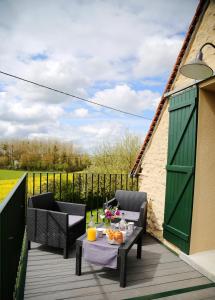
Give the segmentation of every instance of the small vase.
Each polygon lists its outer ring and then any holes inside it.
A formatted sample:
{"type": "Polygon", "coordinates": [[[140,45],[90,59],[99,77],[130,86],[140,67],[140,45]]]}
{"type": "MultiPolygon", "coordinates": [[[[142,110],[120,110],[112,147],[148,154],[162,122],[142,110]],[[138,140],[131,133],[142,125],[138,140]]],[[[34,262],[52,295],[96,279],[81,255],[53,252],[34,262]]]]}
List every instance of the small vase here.
{"type": "Polygon", "coordinates": [[[111,223],[111,219],[107,219],[106,217],[105,222],[105,227],[108,228],[109,228],[111,223]]]}

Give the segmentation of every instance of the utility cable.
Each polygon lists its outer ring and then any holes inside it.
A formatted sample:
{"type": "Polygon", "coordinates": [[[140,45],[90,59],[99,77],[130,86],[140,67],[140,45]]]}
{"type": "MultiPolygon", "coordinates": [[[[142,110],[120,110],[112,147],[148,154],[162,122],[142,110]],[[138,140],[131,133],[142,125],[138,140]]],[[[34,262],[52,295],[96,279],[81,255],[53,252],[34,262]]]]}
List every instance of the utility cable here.
{"type": "Polygon", "coordinates": [[[97,105],[101,107],[116,111],[121,113],[129,115],[151,121],[152,119],[139,115],[135,114],[119,109],[109,106],[93,101],[77,96],[74,95],[67,92],[50,87],[24,78],[8,73],[4,72],[0,70],[0,73],[7,76],[23,81],[40,87],[56,92],[64,95],[69,96],[82,101],[87,102],[91,104],[97,105]]]}

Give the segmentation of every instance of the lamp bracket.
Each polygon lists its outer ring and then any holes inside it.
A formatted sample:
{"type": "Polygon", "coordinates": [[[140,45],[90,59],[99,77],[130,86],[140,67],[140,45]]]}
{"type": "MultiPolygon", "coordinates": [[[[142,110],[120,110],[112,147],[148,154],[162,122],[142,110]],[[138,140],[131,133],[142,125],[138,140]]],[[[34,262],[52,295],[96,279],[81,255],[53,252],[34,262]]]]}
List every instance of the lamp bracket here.
{"type": "Polygon", "coordinates": [[[208,45],[213,46],[211,47],[215,48],[215,45],[212,43],[208,42],[204,44],[203,44],[200,49],[199,52],[202,52],[203,48],[208,45]]]}

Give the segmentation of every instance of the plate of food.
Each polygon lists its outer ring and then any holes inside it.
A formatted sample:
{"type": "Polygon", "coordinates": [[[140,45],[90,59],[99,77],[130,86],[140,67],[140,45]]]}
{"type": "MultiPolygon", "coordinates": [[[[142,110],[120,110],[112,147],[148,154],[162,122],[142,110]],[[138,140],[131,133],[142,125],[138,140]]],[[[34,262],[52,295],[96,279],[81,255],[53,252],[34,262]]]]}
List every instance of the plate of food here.
{"type": "Polygon", "coordinates": [[[106,233],[108,243],[110,244],[114,244],[119,245],[125,242],[125,235],[126,237],[125,233],[119,230],[116,230],[108,229],[106,233]]]}

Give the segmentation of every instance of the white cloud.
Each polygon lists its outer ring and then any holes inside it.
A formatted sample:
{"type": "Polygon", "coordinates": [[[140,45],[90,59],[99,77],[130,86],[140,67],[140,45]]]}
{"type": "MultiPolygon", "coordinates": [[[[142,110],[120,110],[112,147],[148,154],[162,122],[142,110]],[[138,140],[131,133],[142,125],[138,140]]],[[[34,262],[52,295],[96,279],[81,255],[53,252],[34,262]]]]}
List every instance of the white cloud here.
{"type": "Polygon", "coordinates": [[[102,91],[97,92],[91,100],[104,105],[110,106],[130,112],[137,113],[141,114],[144,110],[154,110],[160,97],[159,93],[148,90],[135,91],[125,84],[121,85],[117,85],[114,89],[106,89],[102,91]]]}
{"type": "Polygon", "coordinates": [[[87,117],[88,115],[88,110],[83,108],[78,109],[74,110],[74,116],[81,118],[87,117]]]}
{"type": "Polygon", "coordinates": [[[28,103],[25,101],[20,100],[15,98],[11,99],[7,92],[3,92],[5,93],[0,93],[0,118],[2,121],[6,121],[14,123],[32,124],[40,122],[41,123],[46,123],[50,121],[54,122],[64,114],[64,110],[60,106],[49,104],[45,106],[39,103],[28,103]]]}
{"type": "Polygon", "coordinates": [[[137,63],[133,68],[135,77],[150,77],[162,75],[166,72],[169,72],[173,66],[176,59],[176,55],[179,51],[182,43],[182,37],[177,36],[173,37],[169,37],[163,38],[159,36],[155,36],[147,38],[142,42],[140,48],[139,47],[137,58],[138,56],[137,63]]]}
{"type": "MultiPolygon", "coordinates": [[[[145,110],[154,110],[160,94],[160,80],[164,81],[176,58],[183,39],[183,33],[187,28],[191,18],[197,5],[197,0],[150,0],[123,0],[115,0],[105,1],[101,0],[81,1],[21,0],[23,1],[0,1],[0,40],[0,69],[42,84],[86,98],[90,98],[103,104],[143,115],[145,110]],[[148,89],[139,87],[135,88],[139,83],[147,85],[148,89]],[[41,54],[45,57],[40,60],[41,54]]],[[[93,139],[111,135],[115,130],[119,133],[123,124],[119,124],[118,113],[113,122],[113,113],[102,110],[95,111],[92,107],[70,97],[59,94],[0,75],[0,88],[7,92],[0,94],[0,128],[3,136],[43,137],[56,136],[63,139],[73,139],[84,144],[88,141],[93,144],[93,139]],[[101,112],[110,115],[111,122],[101,123],[101,112]],[[80,123],[89,119],[89,123],[80,123]],[[111,123],[116,124],[112,128],[111,123]]]]}

